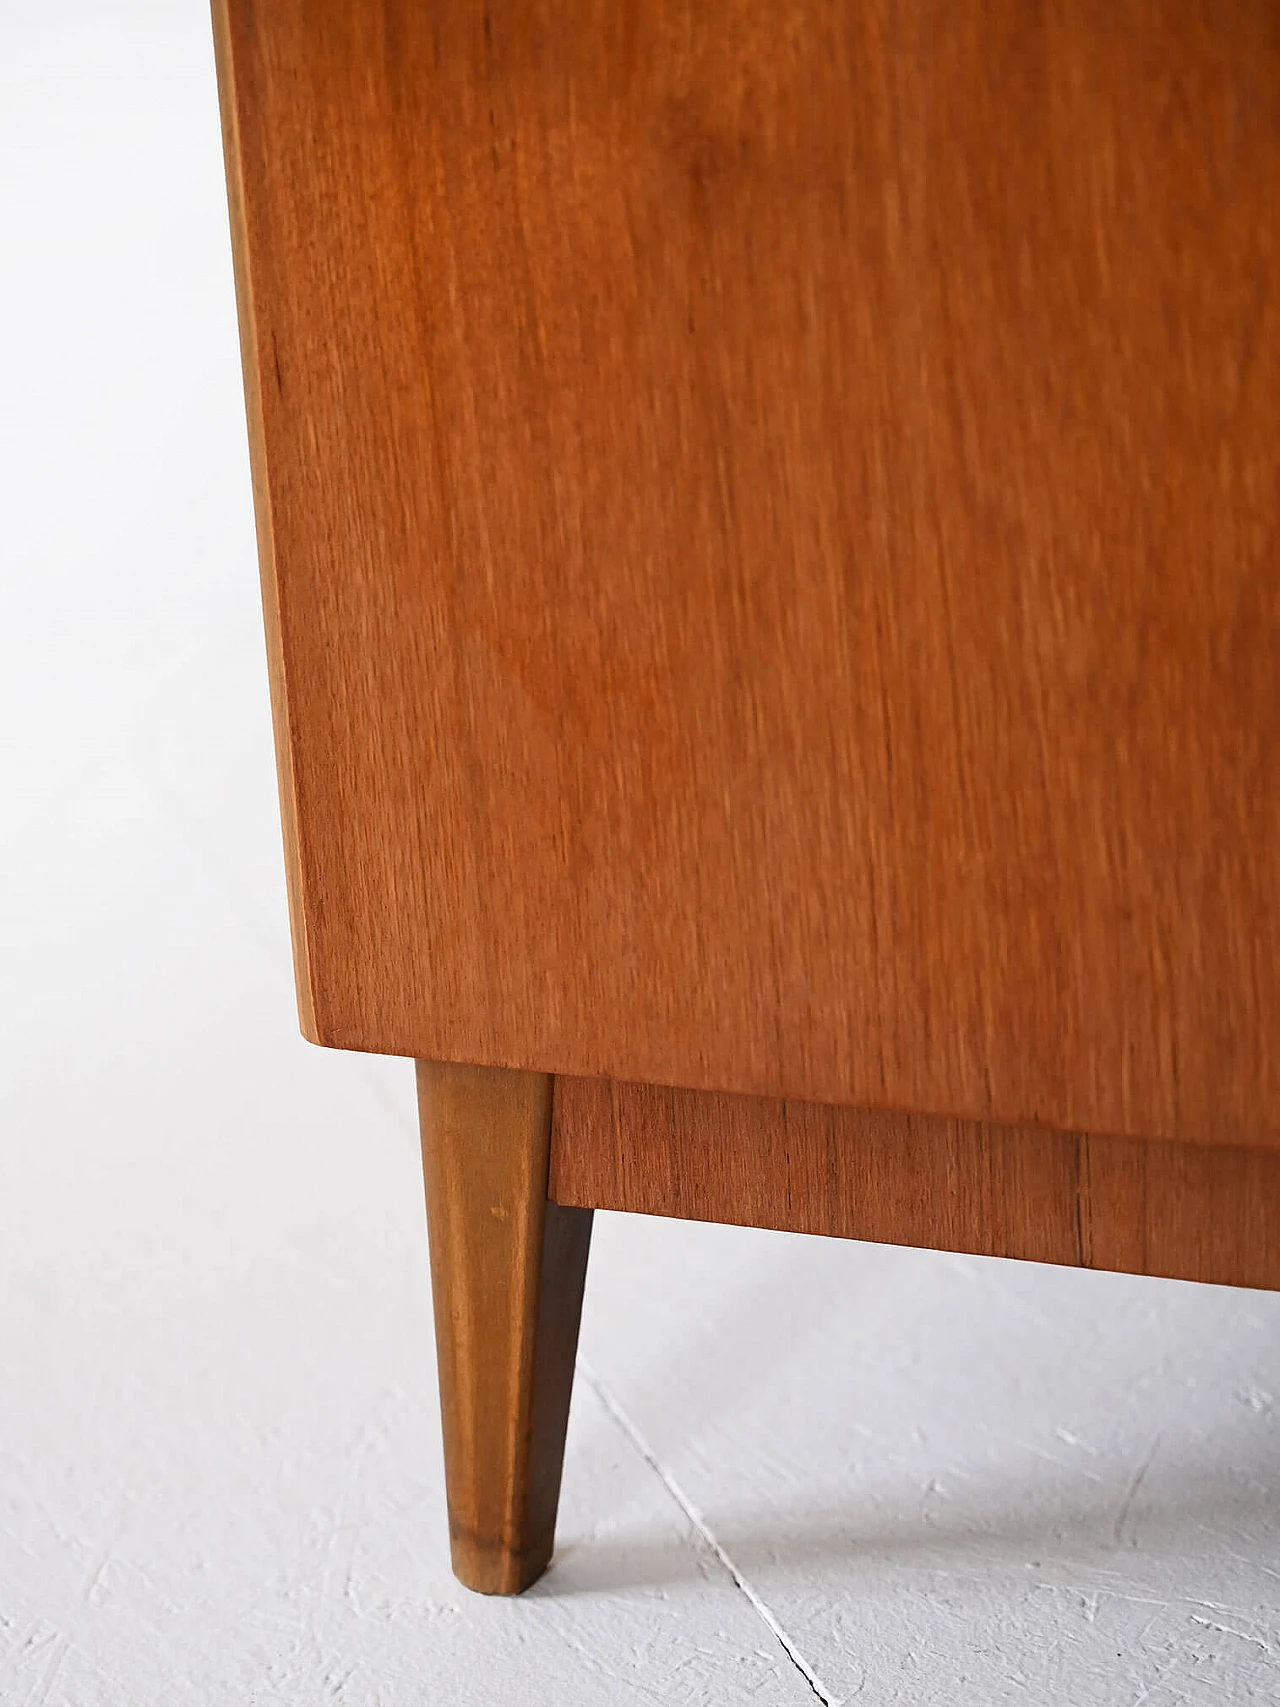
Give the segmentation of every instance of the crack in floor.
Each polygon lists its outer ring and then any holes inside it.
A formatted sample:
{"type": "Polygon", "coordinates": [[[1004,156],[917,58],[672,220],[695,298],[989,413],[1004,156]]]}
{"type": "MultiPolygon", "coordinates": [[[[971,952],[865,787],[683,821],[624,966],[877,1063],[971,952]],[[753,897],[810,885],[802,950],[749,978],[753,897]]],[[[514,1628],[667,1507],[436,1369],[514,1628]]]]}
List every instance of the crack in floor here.
{"type": "Polygon", "coordinates": [[[761,1619],[823,1707],[842,1707],[841,1702],[823,1684],[757,1591],[751,1585],[711,1529],[701,1512],[658,1458],[636,1425],[600,1377],[580,1358],[577,1363],[577,1372],[592,1390],[607,1413],[660,1480],[692,1526],[761,1619]]]}

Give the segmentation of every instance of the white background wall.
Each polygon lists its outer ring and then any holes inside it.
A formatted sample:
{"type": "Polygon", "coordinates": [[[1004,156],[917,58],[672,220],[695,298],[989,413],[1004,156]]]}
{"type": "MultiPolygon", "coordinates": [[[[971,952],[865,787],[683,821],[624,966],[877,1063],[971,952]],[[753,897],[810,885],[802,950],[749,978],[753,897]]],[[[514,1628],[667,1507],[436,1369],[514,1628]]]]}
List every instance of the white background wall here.
{"type": "Polygon", "coordinates": [[[0,0],[0,1373],[0,1704],[142,1707],[146,1704],[798,1703],[1222,1705],[1280,1698],[1280,1297],[645,1220],[599,1217],[556,1566],[516,1604],[469,1597],[448,1577],[421,1188],[408,1064],[324,1054],[299,1042],[294,1022],[210,36],[201,0],[0,0]]]}

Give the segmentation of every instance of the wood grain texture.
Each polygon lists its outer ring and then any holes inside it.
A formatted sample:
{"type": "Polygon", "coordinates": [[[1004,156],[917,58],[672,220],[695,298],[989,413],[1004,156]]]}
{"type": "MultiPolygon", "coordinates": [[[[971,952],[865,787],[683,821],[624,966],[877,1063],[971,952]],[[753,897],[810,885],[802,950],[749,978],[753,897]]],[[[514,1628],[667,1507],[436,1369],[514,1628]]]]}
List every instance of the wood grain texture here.
{"type": "Polygon", "coordinates": [[[1076,1134],[586,1079],[556,1080],[550,1179],[551,1195],[563,1203],[1253,1287],[1280,1289],[1280,1155],[1258,1150],[1076,1134]]]}
{"type": "Polygon", "coordinates": [[[455,1573],[466,1586],[484,1593],[518,1593],[541,1574],[551,1557],[591,1225],[591,1211],[547,1202],[547,1175],[552,1085],[544,1074],[417,1063],[452,1562],[455,1573]]]}
{"type": "Polygon", "coordinates": [[[284,676],[284,654],[276,557],[273,538],[258,358],[259,342],[247,243],[247,229],[240,174],[235,164],[240,158],[239,103],[235,96],[235,75],[225,8],[213,5],[213,27],[228,193],[232,246],[262,596],[267,645],[268,670],[295,979],[301,1025],[307,1037],[316,1035],[316,1019],[312,1003],[308,939],[308,896],[304,889],[297,839],[298,807],[294,760],[284,676]]]}
{"type": "Polygon", "coordinates": [[[956,6],[681,0],[216,1],[274,668],[305,1029],[338,1046],[1101,1132],[1264,1145],[1280,1143],[1280,289],[1280,13],[1271,0],[964,0],[956,6]]]}

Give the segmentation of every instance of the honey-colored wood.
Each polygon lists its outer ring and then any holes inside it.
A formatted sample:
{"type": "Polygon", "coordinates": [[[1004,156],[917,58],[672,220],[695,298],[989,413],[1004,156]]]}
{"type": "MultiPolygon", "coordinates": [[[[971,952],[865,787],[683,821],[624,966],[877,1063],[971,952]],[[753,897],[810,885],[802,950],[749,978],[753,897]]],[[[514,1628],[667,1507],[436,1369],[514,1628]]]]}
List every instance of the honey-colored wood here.
{"type": "Polygon", "coordinates": [[[267,643],[268,670],[296,988],[301,1026],[307,1037],[316,1036],[316,1020],[311,1001],[310,958],[308,947],[308,896],[304,889],[297,840],[298,812],[297,789],[285,686],[279,591],[268,483],[258,356],[259,340],[247,243],[247,231],[241,178],[235,164],[240,159],[239,104],[234,94],[234,73],[225,8],[215,0],[213,11],[214,44],[218,78],[242,364],[244,380],[260,576],[267,643]]]}
{"type": "Polygon", "coordinates": [[[227,133],[305,1027],[316,1040],[349,1047],[1112,1133],[1269,1145],[1280,1131],[1280,14],[1272,0],[960,0],[951,6],[679,0],[216,0],[227,133]]]}
{"type": "Polygon", "coordinates": [[[549,1190],[557,1202],[1255,1287],[1280,1288],[1280,1153],[1080,1134],[582,1079],[556,1080],[549,1190]]]}
{"type": "Polygon", "coordinates": [[[417,1068],[452,1559],[455,1573],[466,1586],[484,1593],[518,1593],[542,1573],[551,1557],[591,1223],[591,1211],[547,1202],[547,1179],[552,1083],[545,1074],[421,1063],[417,1068]]]}

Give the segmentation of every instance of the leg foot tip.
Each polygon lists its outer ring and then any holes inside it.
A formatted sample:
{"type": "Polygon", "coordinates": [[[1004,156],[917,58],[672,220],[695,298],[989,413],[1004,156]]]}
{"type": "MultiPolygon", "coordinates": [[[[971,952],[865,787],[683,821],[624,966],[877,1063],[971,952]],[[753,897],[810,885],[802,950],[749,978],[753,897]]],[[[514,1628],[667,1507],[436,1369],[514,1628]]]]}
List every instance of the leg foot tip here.
{"type": "Polygon", "coordinates": [[[521,1593],[542,1576],[550,1562],[552,1549],[550,1542],[532,1549],[517,1552],[500,1544],[484,1544],[472,1538],[455,1535],[451,1541],[451,1556],[454,1575],[469,1590],[486,1595],[509,1596],[521,1593]]]}

